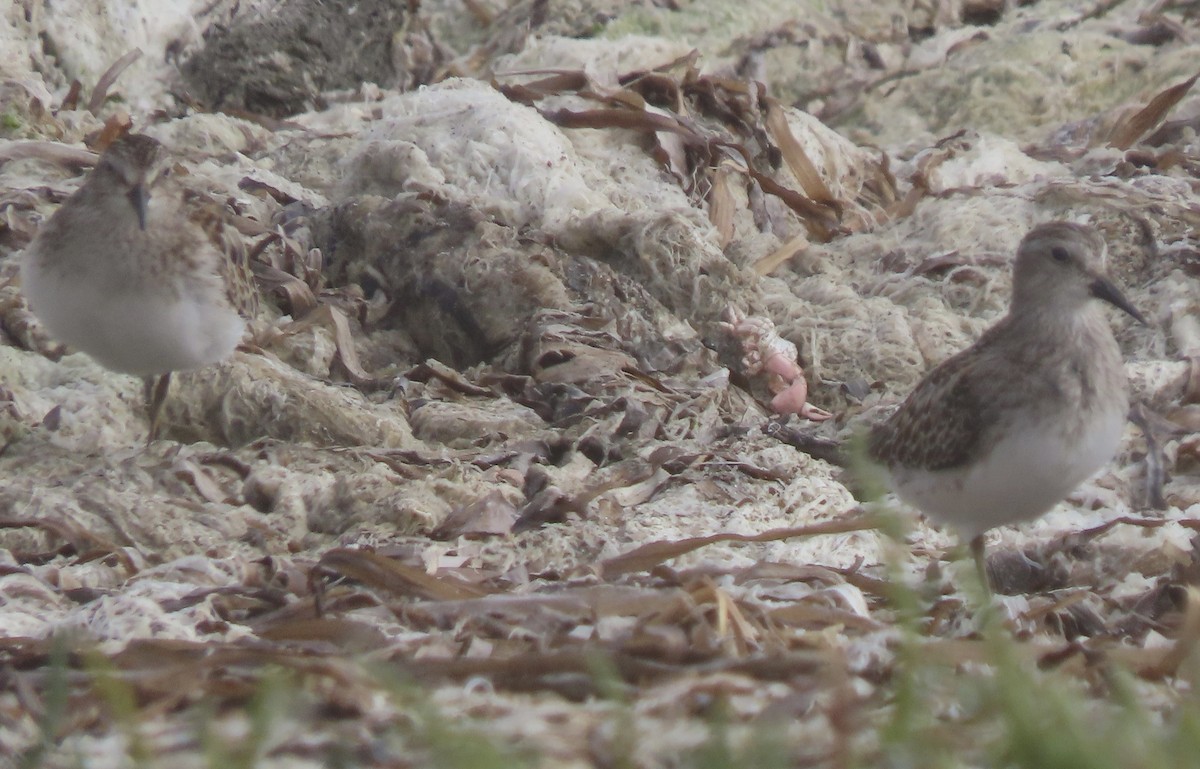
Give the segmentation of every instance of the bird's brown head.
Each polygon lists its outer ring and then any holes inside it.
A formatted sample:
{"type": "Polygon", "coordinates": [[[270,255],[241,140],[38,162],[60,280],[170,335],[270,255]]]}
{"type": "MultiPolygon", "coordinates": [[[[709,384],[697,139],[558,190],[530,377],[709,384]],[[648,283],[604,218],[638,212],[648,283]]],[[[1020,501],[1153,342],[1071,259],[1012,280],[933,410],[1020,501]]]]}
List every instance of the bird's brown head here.
{"type": "Polygon", "coordinates": [[[146,135],[129,133],[114,141],[103,153],[93,174],[104,179],[107,184],[115,186],[124,191],[137,217],[140,228],[145,229],[147,207],[153,187],[165,175],[168,164],[168,157],[162,145],[156,140],[146,135]]]}
{"type": "Polygon", "coordinates": [[[1014,312],[1041,307],[1055,306],[1067,309],[1081,308],[1093,299],[1101,299],[1124,311],[1143,324],[1144,318],[1123,295],[1107,275],[1107,244],[1094,228],[1071,222],[1053,222],[1037,226],[1024,237],[1018,249],[1014,270],[1012,307],[1014,312]]]}

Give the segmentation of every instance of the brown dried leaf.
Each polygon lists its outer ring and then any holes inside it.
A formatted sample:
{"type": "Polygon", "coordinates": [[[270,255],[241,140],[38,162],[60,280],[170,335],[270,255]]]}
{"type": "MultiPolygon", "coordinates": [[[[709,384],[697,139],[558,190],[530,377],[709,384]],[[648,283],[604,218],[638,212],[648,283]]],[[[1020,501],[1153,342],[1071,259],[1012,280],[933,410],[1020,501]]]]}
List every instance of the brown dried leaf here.
{"type": "Polygon", "coordinates": [[[659,621],[651,623],[639,623],[628,637],[621,642],[621,650],[642,657],[662,660],[671,663],[681,663],[694,653],[695,646],[685,629],[678,624],[659,621]]]}
{"type": "Polygon", "coordinates": [[[1181,398],[1181,404],[1193,404],[1200,403],[1200,354],[1193,354],[1188,357],[1189,363],[1189,369],[1181,398]]]}
{"type": "Polygon", "coordinates": [[[132,121],[128,113],[123,110],[118,110],[106,120],[98,136],[91,142],[91,146],[98,152],[103,152],[116,140],[130,131],[132,127],[132,121]]]}
{"type": "Polygon", "coordinates": [[[664,115],[673,116],[670,112],[648,105],[644,97],[638,92],[622,88],[612,88],[599,85],[593,82],[590,87],[598,96],[604,98],[608,104],[627,108],[635,112],[648,111],[664,115]]]}
{"type": "Polygon", "coordinates": [[[791,538],[843,533],[874,529],[879,525],[878,519],[868,513],[806,526],[770,530],[760,534],[748,535],[733,533],[723,533],[674,541],[663,541],[653,542],[600,563],[599,570],[603,578],[611,578],[631,572],[648,570],[666,561],[708,545],[726,541],[741,542],[760,542],[777,541],[791,538]]]}
{"type": "Polygon", "coordinates": [[[655,141],[655,146],[651,153],[655,160],[665,167],[682,187],[687,188],[691,177],[687,153],[687,144],[683,137],[677,133],[666,131],[658,131],[654,133],[655,141]]]}
{"type": "MultiPolygon", "coordinates": [[[[705,134],[678,115],[664,111],[654,112],[647,109],[604,109],[576,111],[565,109],[541,112],[544,117],[559,126],[575,128],[618,128],[679,136],[683,146],[694,145],[704,148],[711,155],[717,155],[720,149],[730,150],[740,156],[745,165],[737,170],[752,177],[764,192],[779,198],[803,220],[811,235],[823,241],[829,240],[838,225],[841,214],[841,203],[835,199],[791,132],[781,107],[776,106],[774,112],[767,111],[775,139],[781,146],[785,158],[807,194],[783,186],[769,174],[756,170],[756,156],[742,144],[705,134]]],[[[756,103],[758,90],[738,81],[724,81],[712,78],[700,78],[696,84],[707,98],[710,110],[716,110],[724,121],[745,127],[748,119],[747,105],[756,103]],[[742,94],[721,111],[719,93],[729,95],[742,94]]],[[[658,158],[677,174],[682,166],[665,148],[658,158]]],[[[660,147],[666,140],[660,135],[660,147]]]]}
{"type": "Polygon", "coordinates": [[[1175,675],[1179,668],[1192,654],[1200,640],[1200,589],[1195,586],[1187,586],[1187,602],[1182,624],[1178,631],[1174,644],[1159,655],[1156,661],[1136,668],[1139,675],[1151,679],[1160,679],[1175,675]]]}
{"type": "Polygon", "coordinates": [[[765,103],[767,108],[766,129],[782,153],[785,162],[809,198],[822,203],[834,203],[835,198],[796,138],[788,125],[786,114],[778,101],[773,98],[766,98],[765,103]]]}
{"type": "Polygon", "coordinates": [[[82,83],[77,79],[73,79],[70,84],[68,91],[61,104],[60,109],[63,111],[73,111],[77,109],[79,99],[82,89],[82,83]]]}
{"type": "Polygon", "coordinates": [[[653,615],[663,617],[685,616],[694,609],[694,603],[682,590],[637,588],[620,585],[599,584],[548,594],[497,594],[475,599],[420,604],[406,608],[406,617],[411,621],[443,626],[465,618],[481,616],[521,618],[538,614],[547,614],[559,617],[573,617],[581,621],[592,621],[607,617],[636,617],[653,615]]]}
{"type": "Polygon", "coordinates": [[[709,219],[718,232],[720,246],[724,248],[732,241],[734,234],[734,218],[737,208],[736,199],[731,188],[730,178],[735,171],[728,162],[723,162],[713,175],[712,184],[708,197],[709,207],[709,219]]]}
{"type": "Polygon", "coordinates": [[[370,551],[345,548],[336,548],[324,554],[315,568],[350,577],[368,586],[399,595],[412,595],[438,601],[471,599],[487,595],[486,591],[455,579],[430,576],[420,569],[403,564],[370,551]]]}
{"type": "Polygon", "coordinates": [[[1166,121],[1153,132],[1147,136],[1141,143],[1146,146],[1159,147],[1169,144],[1178,144],[1184,141],[1189,133],[1196,133],[1200,127],[1200,115],[1166,121]]]}
{"type": "Polygon", "coordinates": [[[122,72],[142,55],[141,49],[134,48],[111,65],[101,76],[91,94],[87,107],[90,112],[97,115],[107,98],[108,90],[115,82],[122,72]]]}
{"type": "Polygon", "coordinates": [[[838,625],[866,632],[876,631],[884,628],[884,624],[850,611],[809,601],[796,601],[769,611],[768,615],[772,622],[787,626],[822,629],[838,625]]]}
{"type": "MultiPolygon", "coordinates": [[[[1189,433],[1200,433],[1200,404],[1189,402],[1181,398],[1182,405],[1169,409],[1162,415],[1168,423],[1169,432],[1178,434],[1189,433]]],[[[1200,368],[1200,366],[1194,366],[1193,369],[1200,368]]],[[[1159,429],[1165,427],[1160,424],[1159,429]]]]}
{"type": "MultiPolygon", "coordinates": [[[[357,385],[374,385],[377,381],[363,369],[358,358],[348,320],[341,310],[323,302],[314,310],[285,326],[281,331],[285,333],[297,333],[310,328],[315,325],[328,325],[333,332],[338,361],[342,366],[351,382],[357,385]]],[[[302,281],[272,267],[255,263],[255,275],[268,276],[264,281],[273,278],[280,280],[278,288],[288,287],[289,292],[303,293],[301,287],[308,288],[302,281]]]]}
{"type": "MultiPolygon", "coordinates": [[[[556,95],[566,92],[578,91],[588,86],[588,77],[583,71],[574,70],[555,74],[543,79],[521,84],[492,84],[510,100],[526,104],[532,104],[547,96],[556,95]]],[[[532,74],[524,71],[501,73],[506,76],[532,74]]]]}
{"type": "Polygon", "coordinates": [[[148,678],[165,678],[181,673],[185,674],[174,683],[176,687],[188,688],[199,684],[206,667],[206,658],[213,650],[208,643],[187,640],[155,638],[136,638],[130,640],[123,649],[110,657],[110,661],[120,670],[133,671],[148,678]]]}
{"type": "Polygon", "coordinates": [[[665,486],[671,481],[671,475],[661,468],[657,468],[651,476],[637,482],[605,492],[604,497],[611,500],[623,508],[630,508],[649,501],[665,486]]]}
{"type": "Polygon", "coordinates": [[[269,196],[276,202],[283,206],[289,205],[298,199],[278,187],[261,180],[255,179],[247,176],[242,178],[237,185],[239,189],[244,190],[253,194],[261,192],[269,196]]]}
{"type": "MultiPolygon", "coordinates": [[[[530,691],[552,687],[571,673],[581,674],[577,681],[578,695],[585,696],[592,694],[596,683],[595,671],[597,658],[605,650],[590,647],[563,651],[541,650],[507,657],[436,659],[425,659],[409,664],[408,673],[420,681],[435,681],[449,678],[457,680],[484,676],[499,689],[530,691]]],[[[801,676],[815,675],[828,665],[827,656],[810,652],[751,656],[741,659],[715,658],[703,665],[695,664],[694,649],[689,662],[680,664],[668,660],[643,657],[623,651],[610,651],[607,660],[609,667],[623,681],[640,684],[666,679],[679,679],[687,675],[739,674],[769,681],[789,680],[801,676]]],[[[408,660],[396,658],[395,663],[406,664],[408,660]]]]}
{"type": "Polygon", "coordinates": [[[513,532],[518,533],[535,529],[549,523],[557,523],[565,520],[568,513],[582,514],[586,508],[586,503],[552,485],[535,494],[521,510],[518,518],[513,527],[513,532]]]}
{"type": "Polygon", "coordinates": [[[224,502],[228,500],[228,495],[210,474],[208,470],[190,459],[177,459],[174,471],[175,475],[182,480],[190,482],[202,498],[209,502],[224,502]]]}
{"type": "Polygon", "coordinates": [[[603,109],[576,111],[565,109],[541,112],[544,118],[557,125],[568,128],[617,128],[648,132],[671,132],[694,137],[695,132],[681,123],[678,118],[667,113],[656,113],[623,109],[603,109]]]}
{"type": "Polygon", "coordinates": [[[636,367],[636,360],[631,356],[618,350],[608,350],[580,344],[565,343],[557,346],[548,345],[539,351],[538,357],[531,369],[537,382],[570,383],[594,383],[613,378],[636,367]]]}
{"type": "Polygon", "coordinates": [[[645,487],[639,485],[646,481],[659,478],[659,469],[652,464],[640,459],[630,459],[619,463],[590,483],[589,487],[573,495],[567,494],[555,486],[549,486],[537,493],[524,508],[513,530],[519,532],[533,529],[545,524],[564,520],[567,513],[585,514],[589,504],[608,492],[634,487],[631,492],[635,500],[645,493],[652,493],[658,487],[654,482],[645,487]]]}
{"type": "Polygon", "coordinates": [[[14,518],[0,518],[0,529],[29,527],[43,530],[67,542],[76,553],[80,553],[100,551],[108,553],[115,552],[119,549],[116,544],[95,535],[85,528],[67,520],[53,520],[43,517],[34,519],[14,518]]]}
{"type": "Polygon", "coordinates": [[[809,242],[805,234],[799,234],[772,253],[760,259],[753,264],[754,271],[760,275],[769,275],[781,265],[790,260],[808,248],[809,242]]]}
{"type": "Polygon", "coordinates": [[[388,643],[388,637],[377,626],[345,618],[327,617],[309,617],[305,618],[293,618],[269,624],[258,629],[258,635],[265,640],[296,642],[323,642],[345,653],[359,653],[384,648],[388,643]]]}
{"type": "Polygon", "coordinates": [[[890,204],[886,210],[886,216],[890,219],[906,218],[914,213],[918,203],[930,193],[927,188],[919,184],[914,184],[904,197],[890,204]]]}
{"type": "Polygon", "coordinates": [[[515,506],[507,500],[499,490],[493,490],[469,504],[456,507],[429,536],[434,539],[443,540],[470,535],[498,535],[510,533],[518,515],[515,506]]]}
{"type": "Polygon", "coordinates": [[[433,378],[446,385],[452,390],[467,395],[483,397],[494,396],[494,392],[488,388],[479,386],[468,380],[459,372],[435,359],[428,359],[422,363],[415,366],[403,375],[408,379],[420,382],[426,382],[433,378]]]}
{"type": "Polygon", "coordinates": [[[298,278],[269,265],[253,262],[252,269],[258,281],[265,291],[276,293],[283,299],[283,309],[296,318],[307,319],[319,303],[309,286],[298,278]]]}
{"type": "Polygon", "coordinates": [[[359,385],[373,384],[375,380],[361,366],[354,343],[348,320],[344,313],[339,309],[330,305],[325,305],[324,309],[328,314],[334,330],[334,337],[338,359],[353,383],[359,385]]]}
{"type": "Polygon", "coordinates": [[[714,584],[710,578],[704,578],[699,589],[692,592],[692,597],[698,605],[713,604],[716,617],[716,625],[713,629],[718,639],[732,640],[734,646],[726,651],[737,657],[743,657],[758,646],[761,631],[748,621],[734,599],[724,590],[714,584]]]}
{"type": "Polygon", "coordinates": [[[823,242],[827,242],[832,236],[840,215],[840,206],[835,201],[828,204],[817,202],[796,191],[782,185],[769,175],[758,171],[751,165],[753,159],[749,151],[742,145],[730,142],[721,142],[713,141],[714,145],[730,149],[741,155],[747,164],[742,171],[750,176],[761,187],[762,191],[778,198],[799,216],[812,236],[823,242]]]}
{"type": "Polygon", "coordinates": [[[1174,108],[1200,77],[1200,73],[1184,81],[1169,87],[1156,95],[1145,107],[1133,114],[1123,118],[1116,123],[1109,132],[1108,145],[1117,149],[1124,150],[1128,149],[1162,120],[1170,110],[1174,108]]]}

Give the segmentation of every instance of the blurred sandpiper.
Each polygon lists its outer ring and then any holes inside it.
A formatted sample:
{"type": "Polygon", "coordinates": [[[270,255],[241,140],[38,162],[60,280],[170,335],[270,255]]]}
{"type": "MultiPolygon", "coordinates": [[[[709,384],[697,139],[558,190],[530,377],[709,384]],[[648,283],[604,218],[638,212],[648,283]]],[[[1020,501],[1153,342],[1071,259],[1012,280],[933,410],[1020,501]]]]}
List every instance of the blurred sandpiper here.
{"type": "Polygon", "coordinates": [[[168,178],[171,162],[161,144],[149,136],[127,133],[109,146],[80,188],[50,217],[26,251],[21,266],[22,289],[34,313],[56,339],[86,353],[111,370],[144,377],[152,440],[157,434],[161,409],[173,371],[201,368],[230,356],[246,329],[245,317],[254,314],[257,296],[242,244],[236,233],[227,230],[222,209],[202,196],[188,191],[168,178]]]}
{"type": "Polygon", "coordinates": [[[1106,243],[1093,228],[1070,222],[1053,222],[1033,228],[1020,243],[1014,265],[1012,297],[1008,314],[983,334],[975,344],[938,365],[917,386],[893,415],[873,430],[868,441],[868,455],[886,469],[891,486],[898,496],[936,521],[949,524],[968,540],[984,585],[988,587],[983,534],[993,527],[1039,518],[1111,459],[1118,449],[1130,404],[1121,353],[1101,306],[1104,301],[1145,322],[1106,274],[1106,243]]]}

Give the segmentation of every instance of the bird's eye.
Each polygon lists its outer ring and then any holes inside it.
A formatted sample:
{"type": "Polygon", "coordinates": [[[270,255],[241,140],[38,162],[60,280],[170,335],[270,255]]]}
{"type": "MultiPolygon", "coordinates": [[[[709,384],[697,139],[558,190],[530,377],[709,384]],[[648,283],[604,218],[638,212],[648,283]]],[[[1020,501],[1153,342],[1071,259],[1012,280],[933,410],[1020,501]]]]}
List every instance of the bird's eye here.
{"type": "Polygon", "coordinates": [[[1051,249],[1051,255],[1057,262],[1066,263],[1069,259],[1069,255],[1066,249],[1060,246],[1056,246],[1051,249]]]}

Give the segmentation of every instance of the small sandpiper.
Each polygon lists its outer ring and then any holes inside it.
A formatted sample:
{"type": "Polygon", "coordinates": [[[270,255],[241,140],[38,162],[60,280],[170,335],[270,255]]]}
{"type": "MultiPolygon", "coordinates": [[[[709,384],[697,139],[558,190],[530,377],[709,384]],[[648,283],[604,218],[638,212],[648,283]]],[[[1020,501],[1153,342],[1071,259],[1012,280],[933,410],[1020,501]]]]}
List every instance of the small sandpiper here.
{"type": "Polygon", "coordinates": [[[891,487],[901,499],[937,521],[950,524],[968,541],[984,586],[988,588],[983,534],[994,527],[1033,519],[1044,514],[1111,459],[1117,452],[1130,405],[1121,353],[1098,300],[1112,304],[1144,324],[1145,320],[1106,275],[1106,243],[1093,228],[1070,222],[1054,222],[1036,227],[1021,241],[1014,264],[1012,297],[1008,314],[968,348],[938,365],[922,380],[894,414],[873,429],[868,440],[868,455],[886,469],[891,487]]]}
{"type": "Polygon", "coordinates": [[[173,371],[201,368],[229,357],[244,335],[247,318],[256,312],[257,296],[241,239],[226,227],[222,210],[204,196],[188,191],[169,178],[171,162],[159,141],[148,136],[130,133],[112,142],[80,188],[50,217],[26,251],[21,266],[22,289],[34,313],[56,339],[86,353],[111,370],[140,376],[145,380],[151,441],[157,436],[161,409],[173,371]]]}

